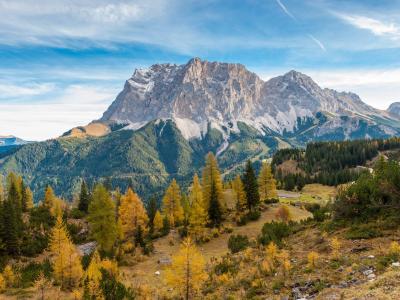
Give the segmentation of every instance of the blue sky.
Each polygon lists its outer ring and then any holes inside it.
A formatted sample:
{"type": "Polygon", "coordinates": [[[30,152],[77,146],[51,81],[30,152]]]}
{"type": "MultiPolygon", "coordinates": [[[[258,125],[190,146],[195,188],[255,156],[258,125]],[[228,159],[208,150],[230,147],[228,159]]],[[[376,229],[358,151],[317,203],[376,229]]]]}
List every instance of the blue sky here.
{"type": "Polygon", "coordinates": [[[0,135],[13,134],[29,140],[41,140],[58,136],[72,127],[85,124],[99,117],[123,87],[124,82],[136,68],[164,62],[183,63],[195,56],[203,59],[230,62],[240,62],[265,79],[282,74],[292,69],[306,73],[322,86],[359,93],[364,101],[383,110],[392,102],[400,100],[400,0],[302,0],[227,0],[223,1],[211,0],[194,1],[186,0],[139,0],[133,1],[79,0],[0,0],[0,135]]]}

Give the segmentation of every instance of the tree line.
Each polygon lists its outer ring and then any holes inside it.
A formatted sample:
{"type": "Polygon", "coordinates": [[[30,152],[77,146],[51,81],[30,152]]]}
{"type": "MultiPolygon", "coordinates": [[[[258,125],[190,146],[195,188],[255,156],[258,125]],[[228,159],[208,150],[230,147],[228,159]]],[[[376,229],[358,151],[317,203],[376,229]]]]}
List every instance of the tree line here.
{"type": "Polygon", "coordinates": [[[287,190],[301,190],[305,184],[314,183],[319,183],[334,186],[356,180],[363,171],[355,169],[358,166],[363,166],[370,160],[378,156],[381,151],[391,150],[400,148],[400,138],[394,137],[389,139],[359,140],[349,141],[319,142],[309,143],[305,149],[282,149],[276,152],[272,160],[272,167],[279,186],[287,190]],[[280,166],[284,161],[294,160],[298,169],[294,172],[288,173],[283,172],[280,166]]]}

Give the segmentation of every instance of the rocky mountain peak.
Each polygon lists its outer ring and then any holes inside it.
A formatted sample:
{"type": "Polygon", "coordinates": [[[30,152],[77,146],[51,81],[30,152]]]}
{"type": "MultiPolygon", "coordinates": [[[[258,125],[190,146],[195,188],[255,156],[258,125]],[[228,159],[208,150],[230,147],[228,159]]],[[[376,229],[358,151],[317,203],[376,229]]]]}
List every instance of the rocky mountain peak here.
{"type": "Polygon", "coordinates": [[[127,128],[136,129],[156,119],[172,119],[187,139],[202,137],[209,124],[227,135],[226,129],[238,131],[237,122],[243,122],[263,133],[268,129],[279,133],[295,131],[299,126],[299,122],[315,117],[318,112],[324,112],[329,114],[331,118],[339,118],[335,126],[340,123],[340,116],[357,116],[365,119],[369,122],[373,122],[375,116],[382,118],[391,118],[387,113],[377,110],[366,104],[355,94],[339,92],[329,89],[322,89],[308,76],[294,70],[264,82],[254,73],[248,70],[241,64],[217,62],[211,62],[197,58],[192,58],[184,65],[166,64],[156,64],[147,69],[138,69],[126,83],[124,89],[104,114],[101,120],[106,122],[129,123],[127,128]]]}
{"type": "Polygon", "coordinates": [[[388,107],[387,111],[390,113],[400,117],[400,102],[395,102],[393,103],[388,107]]]}

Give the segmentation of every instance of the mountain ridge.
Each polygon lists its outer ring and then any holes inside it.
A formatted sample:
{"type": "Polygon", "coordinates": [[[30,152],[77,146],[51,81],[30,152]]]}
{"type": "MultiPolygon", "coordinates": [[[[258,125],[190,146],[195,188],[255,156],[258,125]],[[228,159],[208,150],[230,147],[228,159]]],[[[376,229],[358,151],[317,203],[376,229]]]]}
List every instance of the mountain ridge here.
{"type": "Polygon", "coordinates": [[[270,130],[280,134],[296,131],[299,120],[302,122],[315,117],[317,113],[327,113],[332,118],[331,127],[340,128],[340,117],[345,116],[375,125],[384,133],[393,131],[387,126],[397,128],[394,124],[400,120],[392,114],[378,110],[366,104],[354,93],[342,92],[320,87],[309,76],[293,70],[264,82],[257,74],[247,70],[244,65],[203,61],[198,58],[193,58],[185,65],[160,64],[154,65],[147,69],[137,69],[126,82],[123,90],[102,116],[100,122],[127,124],[127,129],[137,129],[149,122],[158,119],[172,119],[187,139],[202,137],[209,125],[223,132],[225,127],[232,131],[237,131],[237,121],[243,122],[253,127],[262,134],[266,134],[270,130]],[[377,121],[379,118],[385,122],[377,121]]]}
{"type": "Polygon", "coordinates": [[[132,183],[136,191],[146,198],[149,193],[156,193],[166,187],[171,178],[176,178],[184,188],[195,171],[201,171],[206,153],[210,151],[216,153],[222,172],[227,176],[233,176],[250,159],[260,161],[272,156],[274,152],[282,148],[301,147],[312,141],[337,141],[370,138],[387,138],[400,135],[400,119],[389,112],[380,111],[366,104],[355,94],[320,88],[309,76],[295,71],[264,81],[240,64],[208,62],[195,58],[184,65],[160,64],[136,71],[126,82],[124,88],[100,119],[87,125],[73,128],[58,139],[24,145],[0,157],[0,175],[6,176],[10,171],[20,174],[40,198],[46,186],[51,185],[59,195],[69,198],[76,192],[83,178],[91,182],[102,181],[110,177],[114,185],[123,189],[132,183]]]}

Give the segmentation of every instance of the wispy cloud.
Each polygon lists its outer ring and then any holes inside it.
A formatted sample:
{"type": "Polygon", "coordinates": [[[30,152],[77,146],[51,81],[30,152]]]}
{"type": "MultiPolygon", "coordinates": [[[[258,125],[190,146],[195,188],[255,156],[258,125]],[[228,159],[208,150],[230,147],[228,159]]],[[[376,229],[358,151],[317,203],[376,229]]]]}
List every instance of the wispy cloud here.
{"type": "Polygon", "coordinates": [[[295,20],[297,19],[295,17],[282,2],[281,0],[276,0],[277,3],[281,8],[284,12],[286,14],[291,18],[295,20]]]}
{"type": "Polygon", "coordinates": [[[351,15],[339,13],[335,13],[339,18],[352,25],[360,29],[368,30],[375,35],[380,36],[387,36],[395,40],[400,39],[400,26],[392,22],[386,22],[376,19],[364,16],[358,15],[351,15]]]}
{"type": "Polygon", "coordinates": [[[326,51],[326,49],[323,43],[318,39],[311,34],[307,35],[309,36],[311,40],[313,40],[325,53],[326,51]]]}
{"type": "Polygon", "coordinates": [[[78,125],[84,125],[93,120],[100,118],[102,114],[115,97],[116,93],[115,89],[100,88],[95,86],[73,85],[65,87],[60,95],[52,95],[51,100],[35,102],[36,103],[28,102],[4,103],[0,102],[0,135],[7,134],[12,134],[28,140],[43,140],[59,136],[64,132],[78,125]]]}
{"type": "Polygon", "coordinates": [[[28,96],[35,96],[48,93],[53,90],[55,85],[52,83],[29,84],[22,85],[14,84],[6,82],[0,82],[0,100],[5,99],[3,100],[8,100],[21,97],[28,96]]]}

